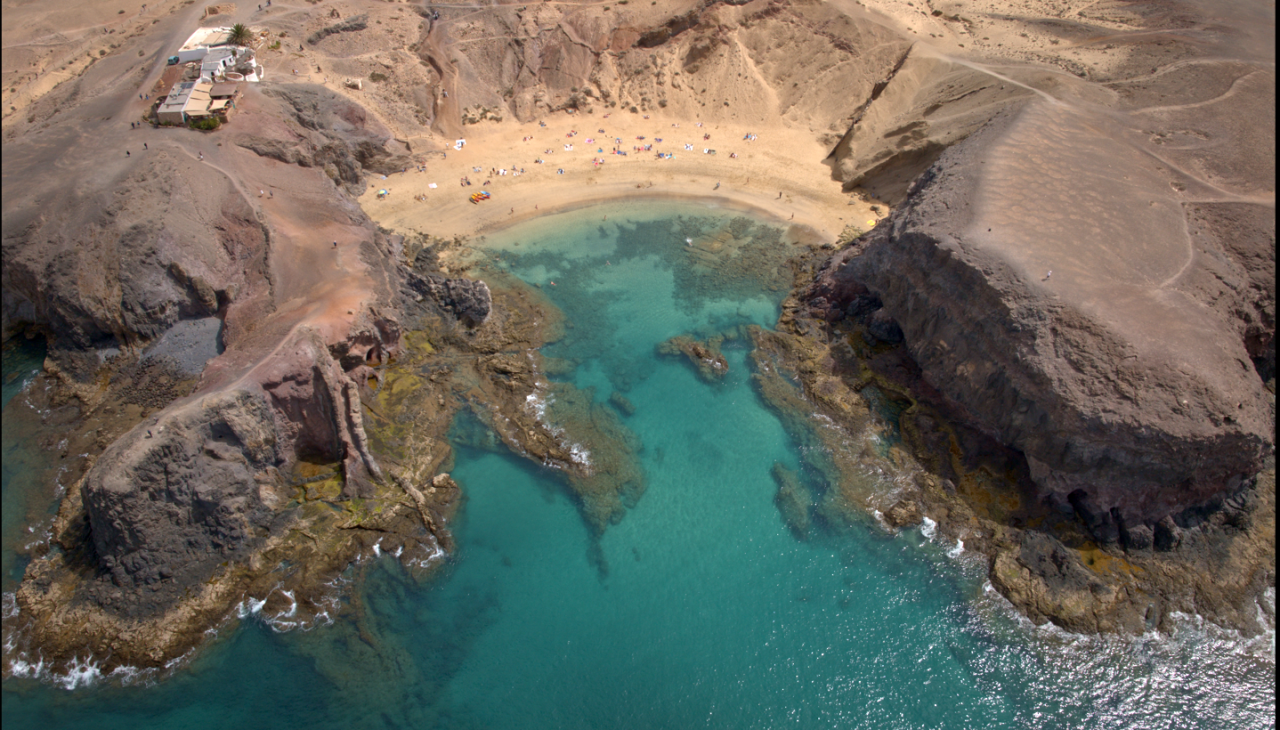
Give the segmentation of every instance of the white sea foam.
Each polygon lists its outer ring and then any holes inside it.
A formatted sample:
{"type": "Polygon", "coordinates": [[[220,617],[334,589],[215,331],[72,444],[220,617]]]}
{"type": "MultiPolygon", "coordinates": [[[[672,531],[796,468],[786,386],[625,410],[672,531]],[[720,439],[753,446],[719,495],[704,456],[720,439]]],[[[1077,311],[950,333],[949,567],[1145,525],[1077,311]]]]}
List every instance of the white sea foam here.
{"type": "Polygon", "coordinates": [[[590,457],[590,451],[580,445],[575,443],[570,445],[570,457],[576,463],[589,469],[592,465],[590,457]]]}
{"type": "Polygon", "coordinates": [[[238,618],[245,619],[251,616],[259,614],[266,602],[265,598],[259,600],[250,597],[241,601],[237,606],[236,610],[238,618]]]}
{"type": "Polygon", "coordinates": [[[47,523],[28,526],[28,533],[35,533],[35,539],[28,542],[23,546],[24,551],[30,553],[37,548],[44,545],[49,544],[52,538],[52,517],[47,523]]]}
{"type": "Polygon", "coordinates": [[[926,515],[922,519],[921,528],[921,532],[926,538],[931,540],[935,537],[937,525],[937,523],[926,515]]]}
{"type": "Polygon", "coordinates": [[[1263,635],[1269,648],[1268,654],[1273,664],[1276,658],[1275,649],[1275,587],[1268,587],[1263,592],[1256,604],[1259,624],[1264,627],[1263,635]]]}
{"type": "Polygon", "coordinates": [[[442,547],[433,539],[432,542],[432,552],[423,558],[407,561],[410,566],[421,568],[427,568],[445,558],[446,554],[442,547]]]}
{"type": "Polygon", "coordinates": [[[953,559],[959,558],[965,551],[963,540],[957,539],[956,545],[947,551],[948,556],[953,559]]]}
{"type": "MultiPolygon", "coordinates": [[[[163,666],[166,672],[172,672],[185,663],[194,654],[195,650],[193,647],[186,652],[165,662],[163,666]]],[[[210,630],[206,630],[205,634],[209,635],[210,630]]]]}
{"type": "MultiPolygon", "coordinates": [[[[570,461],[588,470],[592,468],[591,453],[585,446],[561,438],[565,432],[563,428],[551,424],[546,417],[547,407],[554,402],[554,397],[543,393],[540,384],[535,391],[526,396],[526,410],[534,415],[536,422],[555,438],[559,446],[569,453],[570,461]]],[[[560,469],[562,465],[548,457],[544,457],[543,465],[549,468],[560,469]]]]}
{"type": "Polygon", "coordinates": [[[295,616],[297,612],[297,603],[294,592],[285,590],[281,593],[288,598],[290,602],[290,607],[283,615],[290,618],[295,616]]]}
{"type": "Polygon", "coordinates": [[[44,663],[42,659],[33,663],[22,657],[16,657],[10,660],[9,667],[12,677],[23,678],[40,679],[45,677],[44,663]]]}
{"type": "Polygon", "coordinates": [[[48,677],[52,682],[66,690],[73,690],[83,687],[90,687],[96,684],[103,678],[99,665],[90,654],[86,659],[82,660],[77,657],[73,657],[67,670],[63,675],[52,674],[48,677]]]}
{"type": "Polygon", "coordinates": [[[542,423],[544,419],[547,406],[547,400],[536,390],[526,397],[526,408],[532,412],[537,420],[542,423]]]}
{"type": "MultiPolygon", "coordinates": [[[[115,681],[124,686],[146,679],[150,672],[128,665],[122,665],[114,669],[107,675],[109,679],[115,681]]],[[[166,663],[166,668],[169,668],[169,663],[166,663]]],[[[170,662],[176,662],[176,659],[170,662]]]]}

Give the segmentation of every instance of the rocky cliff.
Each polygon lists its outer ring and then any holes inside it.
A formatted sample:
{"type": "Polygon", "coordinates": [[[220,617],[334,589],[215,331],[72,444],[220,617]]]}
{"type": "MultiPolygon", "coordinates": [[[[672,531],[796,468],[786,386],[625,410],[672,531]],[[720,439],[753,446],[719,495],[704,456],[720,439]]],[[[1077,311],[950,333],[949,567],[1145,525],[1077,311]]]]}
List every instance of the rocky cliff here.
{"type": "Polygon", "coordinates": [[[283,464],[283,445],[266,398],[244,391],[215,394],[196,405],[165,414],[113,443],[96,463],[83,484],[83,497],[93,544],[100,565],[120,588],[156,586],[172,601],[188,586],[209,579],[223,561],[244,559],[246,552],[261,543],[280,499],[274,493],[281,480],[276,469],[283,464]]]}
{"type": "Polygon", "coordinates": [[[1100,543],[1145,539],[1161,522],[1191,507],[1218,504],[1258,472],[1273,447],[1274,402],[1250,349],[1257,317],[1212,308],[1202,289],[1188,284],[1210,269],[1231,289],[1244,292],[1257,285],[1245,273],[1273,246],[1274,232],[1257,227],[1252,240],[1232,243],[1252,253],[1242,261],[1226,247],[1193,249],[1182,209],[1160,167],[1125,146],[1079,132],[1077,116],[1042,103],[1002,116],[945,153],[912,185],[904,205],[863,239],[833,258],[808,293],[810,304],[831,321],[852,315],[872,325],[887,315],[898,327],[926,382],[944,396],[962,420],[1024,454],[1042,498],[1075,508],[1100,543]]]}

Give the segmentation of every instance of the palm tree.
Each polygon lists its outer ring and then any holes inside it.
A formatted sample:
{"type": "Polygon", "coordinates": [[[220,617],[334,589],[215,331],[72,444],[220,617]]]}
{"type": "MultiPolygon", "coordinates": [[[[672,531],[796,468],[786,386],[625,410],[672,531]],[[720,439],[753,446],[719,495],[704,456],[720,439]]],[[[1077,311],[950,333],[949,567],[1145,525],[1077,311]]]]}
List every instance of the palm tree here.
{"type": "Polygon", "coordinates": [[[232,26],[229,38],[229,44],[236,46],[247,46],[253,37],[253,33],[246,25],[238,23],[232,26]]]}

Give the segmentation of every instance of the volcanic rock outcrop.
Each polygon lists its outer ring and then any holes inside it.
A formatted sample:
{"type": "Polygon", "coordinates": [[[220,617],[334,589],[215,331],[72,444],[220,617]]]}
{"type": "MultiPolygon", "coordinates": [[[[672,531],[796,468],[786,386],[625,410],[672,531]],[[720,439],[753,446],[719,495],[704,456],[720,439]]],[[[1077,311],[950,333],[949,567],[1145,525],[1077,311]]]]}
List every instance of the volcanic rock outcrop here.
{"type": "Polygon", "coordinates": [[[206,174],[196,160],[164,150],[130,170],[100,169],[90,174],[104,185],[96,190],[67,194],[39,180],[5,203],[3,260],[4,336],[29,326],[47,334],[51,352],[64,368],[79,377],[91,376],[101,364],[99,350],[107,356],[154,341],[179,320],[219,315],[227,303],[267,286],[265,279],[266,233],[247,201],[226,176],[206,174]],[[188,183],[202,177],[202,191],[188,183]]]}
{"type": "Polygon", "coordinates": [[[450,278],[437,274],[420,275],[409,270],[406,274],[406,285],[418,296],[430,297],[436,304],[459,320],[472,327],[480,325],[488,318],[492,305],[492,295],[487,285],[484,281],[458,278],[450,278]]]}
{"type": "MultiPolygon", "coordinates": [[[[913,185],[902,207],[864,239],[834,257],[809,292],[810,304],[833,320],[853,312],[873,326],[886,312],[899,327],[927,382],[951,400],[960,419],[1023,453],[1042,496],[1075,508],[1099,542],[1115,542],[1126,528],[1135,535],[1173,513],[1228,495],[1259,470],[1273,443],[1273,407],[1239,325],[1209,308],[1192,282],[1203,266],[1222,272],[1221,259],[1243,270],[1250,262],[1235,260],[1230,249],[1196,250],[1184,228],[1182,207],[1162,168],[1126,145],[1084,130],[1086,122],[1069,110],[1040,102],[1002,117],[948,151],[913,185]]],[[[1263,255],[1274,234],[1234,244],[1263,255]]],[[[1248,279],[1229,284],[1247,290],[1248,279]]]]}
{"type": "Polygon", "coordinates": [[[185,408],[139,428],[112,444],[97,462],[84,483],[83,496],[94,547],[102,567],[108,571],[116,585],[129,588],[146,584],[179,595],[184,587],[208,579],[222,562],[244,558],[245,549],[261,542],[279,500],[273,492],[280,480],[276,468],[283,463],[282,444],[267,399],[244,390],[214,394],[201,403],[185,408]]]}

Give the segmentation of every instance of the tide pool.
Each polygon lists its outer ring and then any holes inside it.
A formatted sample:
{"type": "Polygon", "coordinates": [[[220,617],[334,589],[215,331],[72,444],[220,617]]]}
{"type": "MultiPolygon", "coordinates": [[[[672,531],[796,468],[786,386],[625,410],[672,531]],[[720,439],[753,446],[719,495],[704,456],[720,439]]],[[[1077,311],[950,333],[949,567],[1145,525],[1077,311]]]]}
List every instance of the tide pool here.
{"type": "MultiPolygon", "coordinates": [[[[780,230],[733,213],[700,207],[629,203],[553,216],[488,238],[483,260],[542,289],[566,314],[565,337],[543,351],[560,368],[550,377],[590,390],[599,404],[620,392],[635,408],[620,421],[635,434],[647,489],[620,521],[595,535],[557,474],[504,451],[482,450],[458,440],[454,476],[467,496],[454,528],[457,552],[429,581],[415,583],[389,558],[370,558],[350,570],[346,610],[330,626],[280,633],[258,619],[224,627],[215,641],[167,677],[129,683],[119,677],[86,681],[73,691],[25,677],[4,680],[3,721],[17,728],[328,728],[1274,728],[1274,638],[1242,639],[1188,619],[1174,636],[1086,638],[1028,624],[986,587],[984,562],[913,529],[894,535],[874,524],[819,525],[805,542],[793,536],[776,507],[775,463],[809,478],[790,437],[752,390],[745,324],[772,325],[791,279],[783,264],[791,242],[780,230]],[[683,358],[658,356],[657,343],[680,334],[723,337],[729,372],[722,383],[704,382],[683,358]]],[[[5,565],[10,567],[9,500],[21,481],[5,468],[5,565]]],[[[4,450],[30,454],[21,434],[6,428],[4,450]]],[[[32,368],[6,354],[5,374],[32,368]]]]}

